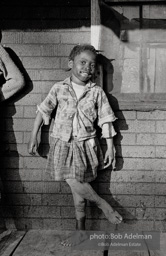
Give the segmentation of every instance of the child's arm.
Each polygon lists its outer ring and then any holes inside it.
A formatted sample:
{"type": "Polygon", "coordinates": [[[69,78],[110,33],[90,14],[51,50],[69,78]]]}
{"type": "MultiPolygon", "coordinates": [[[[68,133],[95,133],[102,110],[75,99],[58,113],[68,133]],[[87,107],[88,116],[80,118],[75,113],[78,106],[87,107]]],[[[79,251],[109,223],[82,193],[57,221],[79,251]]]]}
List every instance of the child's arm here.
{"type": "Polygon", "coordinates": [[[104,169],[110,166],[114,159],[114,151],[113,138],[106,138],[107,149],[105,154],[104,161],[104,165],[105,163],[104,169]]]}
{"type": "Polygon", "coordinates": [[[12,96],[24,86],[25,84],[24,78],[22,74],[18,68],[10,57],[6,50],[5,50],[1,44],[0,45],[0,66],[1,76],[2,74],[4,78],[4,82],[1,86],[0,93],[0,101],[3,101],[11,97],[12,96]]]}
{"type": "Polygon", "coordinates": [[[29,154],[34,155],[36,154],[38,146],[37,135],[39,130],[41,126],[43,121],[42,114],[38,111],[36,116],[32,132],[31,133],[30,142],[29,140],[28,146],[28,150],[29,154]]]}
{"type": "Polygon", "coordinates": [[[100,128],[101,126],[102,132],[102,137],[106,139],[107,146],[107,150],[105,154],[104,160],[105,164],[106,164],[104,168],[106,168],[111,165],[111,164],[114,159],[114,151],[113,138],[116,134],[112,123],[117,119],[115,116],[113,111],[106,96],[105,92],[101,89],[100,90],[98,96],[97,104],[98,108],[98,124],[100,128]]]}

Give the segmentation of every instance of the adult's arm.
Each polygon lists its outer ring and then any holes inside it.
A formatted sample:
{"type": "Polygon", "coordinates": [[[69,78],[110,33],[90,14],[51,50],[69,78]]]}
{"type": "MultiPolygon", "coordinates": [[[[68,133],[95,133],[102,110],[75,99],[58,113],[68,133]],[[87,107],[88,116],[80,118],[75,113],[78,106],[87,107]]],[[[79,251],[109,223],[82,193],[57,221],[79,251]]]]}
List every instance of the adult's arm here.
{"type": "Polygon", "coordinates": [[[4,79],[3,79],[4,81],[2,85],[0,85],[0,102],[1,102],[9,98],[15,94],[17,92],[25,85],[25,81],[23,76],[22,74],[9,55],[2,45],[0,43],[0,75],[2,75],[4,79]]]}

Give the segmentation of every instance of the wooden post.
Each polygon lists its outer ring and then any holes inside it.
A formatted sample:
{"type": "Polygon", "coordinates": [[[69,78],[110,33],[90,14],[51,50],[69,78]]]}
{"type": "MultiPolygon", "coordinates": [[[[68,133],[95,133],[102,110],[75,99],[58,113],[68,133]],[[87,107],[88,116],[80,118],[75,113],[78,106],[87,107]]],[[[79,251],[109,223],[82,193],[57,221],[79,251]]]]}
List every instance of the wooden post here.
{"type": "Polygon", "coordinates": [[[101,27],[100,18],[100,12],[99,1],[97,0],[91,0],[91,44],[98,50],[100,50],[100,31],[101,27]]]}

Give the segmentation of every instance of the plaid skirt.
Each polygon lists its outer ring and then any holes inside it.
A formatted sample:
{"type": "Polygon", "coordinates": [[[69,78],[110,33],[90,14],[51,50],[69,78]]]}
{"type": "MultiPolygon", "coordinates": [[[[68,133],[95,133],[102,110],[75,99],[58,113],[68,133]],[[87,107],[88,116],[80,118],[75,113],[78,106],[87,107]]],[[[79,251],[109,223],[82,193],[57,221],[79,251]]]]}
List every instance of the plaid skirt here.
{"type": "Polygon", "coordinates": [[[63,141],[57,138],[51,137],[51,143],[47,162],[46,171],[47,175],[49,174],[50,178],[56,181],[61,181],[67,179],[72,178],[76,179],[81,182],[90,182],[94,180],[97,176],[97,171],[104,168],[104,163],[103,154],[99,142],[97,138],[88,139],[83,141],[79,141],[73,138],[70,142],[63,141]]]}

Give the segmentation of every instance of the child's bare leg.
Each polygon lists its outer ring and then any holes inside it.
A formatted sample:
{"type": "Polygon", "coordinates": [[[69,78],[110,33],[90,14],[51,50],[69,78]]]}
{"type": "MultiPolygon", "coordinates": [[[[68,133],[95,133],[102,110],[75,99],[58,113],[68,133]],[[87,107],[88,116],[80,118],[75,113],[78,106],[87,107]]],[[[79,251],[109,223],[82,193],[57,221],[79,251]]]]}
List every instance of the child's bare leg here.
{"type": "Polygon", "coordinates": [[[75,193],[80,195],[80,197],[87,199],[87,200],[95,202],[100,209],[102,210],[106,217],[110,222],[114,224],[118,224],[121,223],[122,219],[122,216],[116,211],[102,198],[96,193],[90,185],[89,183],[82,183],[78,181],[75,179],[67,179],[66,181],[69,185],[71,188],[72,192],[74,191],[75,193]]]}
{"type": "Polygon", "coordinates": [[[79,230],[85,230],[85,221],[86,217],[85,212],[86,202],[84,198],[82,198],[79,194],[75,193],[76,192],[72,190],[73,197],[75,209],[76,221],[76,229],[79,230]]]}
{"type": "Polygon", "coordinates": [[[75,209],[76,221],[76,230],[80,230],[80,233],[76,233],[72,235],[71,235],[61,242],[61,245],[66,246],[73,246],[83,241],[87,238],[84,233],[81,233],[81,231],[85,230],[85,218],[86,220],[85,212],[86,202],[84,198],[83,198],[72,190],[73,197],[75,209]]]}

